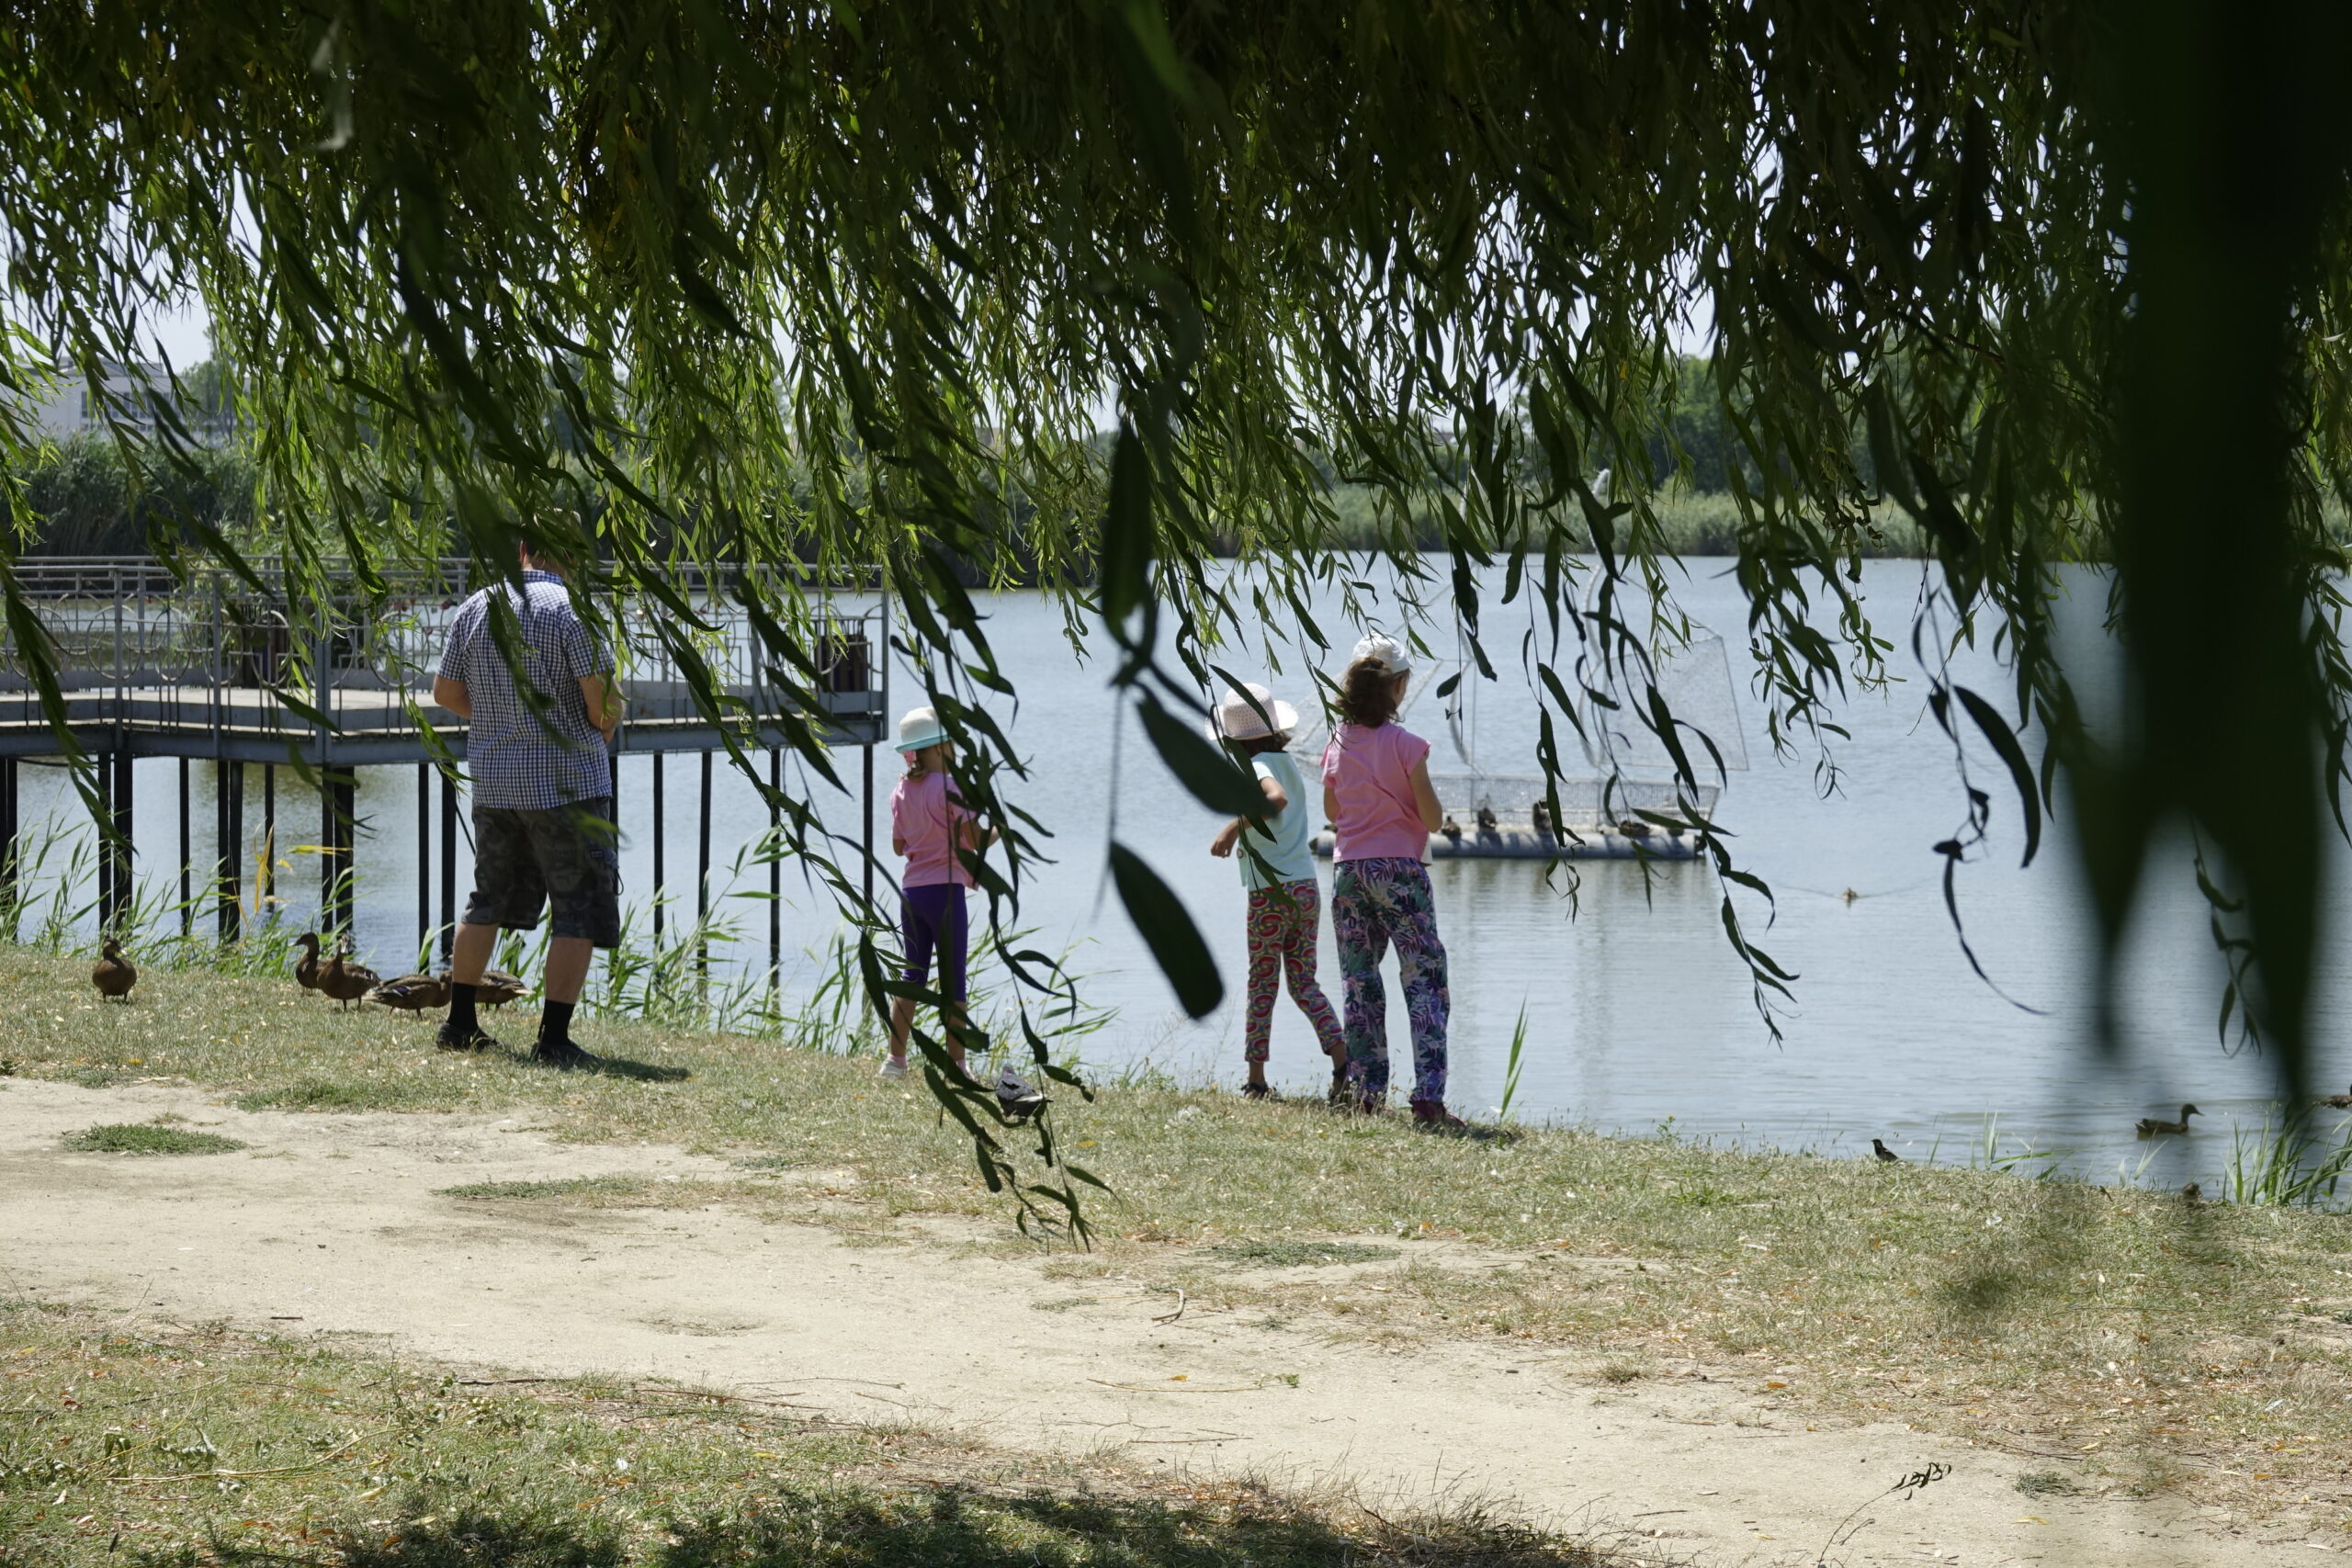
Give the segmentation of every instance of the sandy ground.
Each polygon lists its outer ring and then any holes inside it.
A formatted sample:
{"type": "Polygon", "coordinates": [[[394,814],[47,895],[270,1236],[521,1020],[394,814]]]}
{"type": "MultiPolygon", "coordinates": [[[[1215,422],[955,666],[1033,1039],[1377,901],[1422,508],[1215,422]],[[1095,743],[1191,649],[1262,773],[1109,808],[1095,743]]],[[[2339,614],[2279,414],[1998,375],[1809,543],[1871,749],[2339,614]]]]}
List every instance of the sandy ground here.
{"type": "MultiPolygon", "coordinates": [[[[559,1145],[518,1122],[446,1115],[245,1115],[191,1089],[156,1086],[100,1090],[0,1079],[0,1291],[158,1320],[295,1334],[373,1336],[386,1352],[540,1375],[602,1373],[673,1379],[785,1402],[842,1420],[913,1424],[1017,1449],[1078,1451],[1136,1469],[1191,1468],[1306,1490],[1345,1485],[1375,1508],[1444,1495],[1493,1500],[1533,1520],[1637,1531],[1668,1556],[1719,1563],[2193,1564],[2309,1558],[2313,1530],[2291,1516],[2260,1525],[2170,1499],[2018,1495],[2019,1472],[2069,1469],[2062,1458],[1983,1449],[1888,1424],[1812,1424],[1754,1365],[1699,1367],[1612,1389],[1592,1379],[1593,1357],[1516,1344],[1465,1341],[1383,1350],[1339,1324],[1204,1310],[1119,1281],[1049,1278],[1041,1260],[1006,1260],[944,1245],[855,1246],[818,1226],[765,1223],[729,1209],[604,1211],[435,1196],[458,1183],[629,1173],[673,1179],[735,1172],[673,1148],[559,1145]],[[60,1136],[99,1122],[144,1121],[167,1111],[249,1143],[244,1154],[180,1158],[67,1154],[60,1136]],[[1872,1498],[1931,1463],[1951,1472],[1910,1496],[1872,1498]],[[1824,1551],[1843,1519],[1851,1539],[1824,1551]]],[[[1355,1287],[1374,1288],[1387,1264],[1355,1269],[1355,1287]]]]}

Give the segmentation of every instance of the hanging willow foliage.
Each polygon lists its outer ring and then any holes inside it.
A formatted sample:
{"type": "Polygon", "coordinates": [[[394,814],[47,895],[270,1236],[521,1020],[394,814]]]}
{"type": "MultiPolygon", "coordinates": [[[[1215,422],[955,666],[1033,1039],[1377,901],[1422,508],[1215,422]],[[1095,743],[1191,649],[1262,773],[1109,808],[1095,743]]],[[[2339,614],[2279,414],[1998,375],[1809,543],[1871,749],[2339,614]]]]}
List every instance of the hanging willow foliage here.
{"type": "MultiPolygon", "coordinates": [[[[697,615],[674,564],[804,562],[813,582],[878,562],[903,603],[910,649],[965,754],[965,790],[1008,829],[1010,897],[1040,840],[1001,784],[1020,765],[982,700],[1012,697],[955,567],[1017,560],[1119,639],[1118,682],[1187,784],[1222,803],[1232,779],[1181,717],[1231,645],[1281,633],[1319,645],[1306,589],[1345,582],[1329,478],[1372,484],[1399,540],[1415,508],[1439,515],[1446,558],[1398,558],[1473,634],[1480,675],[1529,680],[1544,705],[1547,773],[1582,700],[1634,702],[1700,784],[1706,748],[1655,700],[1645,659],[1676,625],[1648,463],[1680,342],[1705,341],[1713,393],[1733,434],[1749,646],[1775,746],[1835,757],[1837,704],[1891,649],[1856,596],[1860,546],[1894,508],[1928,530],[1942,569],[1914,632],[1946,728],[1990,742],[2034,843],[2047,806],[2070,791],[2110,956],[2159,825],[2188,818],[2246,1011],[2300,1074],[2323,809],[2343,773],[2348,675],[2335,634],[2341,560],[2321,513],[2347,491],[2345,118],[2331,108],[2348,23],[2331,4],[1725,0],[1207,5],[1180,0],[827,0],[827,4],[196,0],[164,8],[23,0],[0,23],[0,211],[17,332],[0,374],[135,358],[141,318],[189,298],[209,311],[295,581],[447,549],[503,564],[519,536],[600,552],[618,590],[663,603],[662,633],[689,652],[697,615]],[[2112,562],[2131,675],[2128,723],[2094,731],[2051,639],[2056,571],[2112,562]],[[1938,673],[1957,640],[1987,637],[2012,663],[2013,693],[1963,692],[1938,673]],[[1107,464],[1092,430],[1106,399],[1119,417],[1107,464]],[[1218,533],[1241,542],[1231,576],[1209,562],[1218,533]],[[2018,734],[2045,732],[2038,777],[2018,734]]],[[[1219,995],[1192,924],[1143,860],[1114,842],[1114,879],[1189,1007],[1219,995]]],[[[794,581],[742,580],[786,683],[808,606],[794,581]]],[[[1750,941],[1729,886],[1752,882],[1707,823],[1699,837],[1726,882],[1724,921],[1766,1005],[1788,979],[1750,941]]],[[[1962,760],[1965,829],[1941,848],[1950,870],[1979,851],[1997,797],[1962,760]]],[[[9,428],[0,453],[20,530],[28,434],[9,428]]],[[[840,858],[796,799],[795,845],[829,868],[840,858]]],[[[974,1120],[991,1182],[1012,1168],[974,1120]]]]}

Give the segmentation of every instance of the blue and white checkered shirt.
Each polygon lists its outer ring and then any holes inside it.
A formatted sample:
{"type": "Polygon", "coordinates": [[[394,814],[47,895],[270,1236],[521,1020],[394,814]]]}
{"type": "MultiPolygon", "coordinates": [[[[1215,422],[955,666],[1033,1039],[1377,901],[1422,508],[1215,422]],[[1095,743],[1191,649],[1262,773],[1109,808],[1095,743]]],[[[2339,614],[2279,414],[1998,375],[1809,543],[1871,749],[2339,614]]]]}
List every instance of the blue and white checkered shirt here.
{"type": "Polygon", "coordinates": [[[578,616],[563,580],[548,571],[525,570],[520,597],[508,583],[494,584],[468,598],[454,619],[438,674],[465,685],[472,708],[467,746],[474,807],[490,808],[550,809],[611,794],[606,744],[589,716],[578,681],[587,675],[611,673],[615,660],[578,616]],[[513,605],[526,652],[521,675],[545,699],[545,710],[536,716],[525,705],[491,626],[492,594],[513,605]]]}

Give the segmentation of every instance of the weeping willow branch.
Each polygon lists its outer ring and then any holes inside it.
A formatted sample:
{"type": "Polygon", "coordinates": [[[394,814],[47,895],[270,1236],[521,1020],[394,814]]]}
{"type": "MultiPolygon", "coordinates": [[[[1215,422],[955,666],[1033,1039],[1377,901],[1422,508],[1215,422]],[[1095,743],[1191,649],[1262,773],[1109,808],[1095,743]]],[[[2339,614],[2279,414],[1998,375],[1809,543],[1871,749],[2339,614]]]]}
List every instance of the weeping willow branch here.
{"type": "MultiPolygon", "coordinates": [[[[1695,806],[1707,761],[1641,671],[1682,634],[1652,460],[1692,341],[1725,431],[1752,670],[1772,745],[1835,779],[1839,703],[1883,678],[1889,649],[1856,588],[1873,518],[1905,514],[1934,542],[1948,640],[1989,637],[2014,675],[2013,706],[1948,692],[1973,730],[2051,761],[2011,781],[2029,816],[2069,795],[2110,953],[2158,826],[2187,816],[2241,888],[2262,1029],[2300,1072],[2322,797],[2342,775],[2352,681],[2335,636],[2341,561],[2319,513],[2352,500],[2343,120],[2324,75],[2349,24],[2330,5],[1895,0],[1860,10],[1778,0],[1463,6],[1034,0],[639,6],[597,0],[184,4],[164,14],[29,0],[0,20],[0,227],[14,327],[0,341],[0,387],[144,358],[142,322],[166,306],[205,310],[256,477],[253,528],[191,546],[232,567],[274,556],[297,595],[324,595],[329,575],[451,550],[502,570],[520,539],[600,561],[601,590],[643,604],[715,722],[729,703],[694,658],[686,564],[797,568],[738,580],[780,694],[806,687],[810,584],[878,569],[903,613],[902,645],[959,745],[958,783],[1008,846],[986,886],[999,919],[1051,840],[1018,806],[1007,681],[958,573],[1025,570],[1117,646],[1112,679],[1164,739],[1230,646],[1306,653],[1345,639],[1307,613],[1317,589],[1364,610],[1331,498],[1336,482],[1370,486],[1390,564],[1425,614],[1457,617],[1480,680],[1509,667],[1484,640],[1521,602],[1549,776],[1580,703],[1627,704],[1668,748],[1765,1015],[1791,978],[1753,944],[1731,889],[1762,892],[1695,806]],[[2050,629],[2062,570],[2113,562],[2133,682],[2128,741],[2090,737],[2050,629]],[[1433,517],[1442,549],[1405,547],[1433,517]]],[[[1214,1005],[1189,919],[1139,859],[1111,846],[1120,884],[1189,1005],[1214,1005]]],[[[870,935],[861,958],[885,1004],[866,908],[807,801],[783,800],[788,837],[870,935]]],[[[21,540],[33,434],[0,417],[0,491],[21,540]]],[[[1162,753],[1204,800],[1226,791],[1219,760],[1167,739],[1162,753]]],[[[117,440],[166,463],[188,438],[114,420],[117,440]]],[[[802,731],[794,749],[822,777],[825,746],[802,731]]]]}

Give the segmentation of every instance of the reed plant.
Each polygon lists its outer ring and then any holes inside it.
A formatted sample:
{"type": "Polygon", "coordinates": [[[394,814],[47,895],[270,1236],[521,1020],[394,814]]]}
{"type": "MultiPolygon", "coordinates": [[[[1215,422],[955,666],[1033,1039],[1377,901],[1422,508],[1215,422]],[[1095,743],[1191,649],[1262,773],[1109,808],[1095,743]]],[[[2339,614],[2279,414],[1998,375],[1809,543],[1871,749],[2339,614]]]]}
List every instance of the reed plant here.
{"type": "Polygon", "coordinates": [[[2231,1155],[2223,1177],[2223,1196],[2232,1202],[2267,1206],[2332,1209],[2337,1206],[2339,1188],[2352,1176],[2352,1117],[2324,1136],[2312,1129],[2308,1114],[2290,1113],[2278,1119],[2267,1115],[2258,1130],[2233,1126],[2231,1155]]]}
{"type": "Polygon", "coordinates": [[[1528,1030],[1527,1006],[1523,999],[1518,1013],[1507,1057],[1504,1089],[1495,1113],[1498,1122],[1508,1126],[1514,1120],[1514,1105],[1521,1077],[1528,1030]]]}

